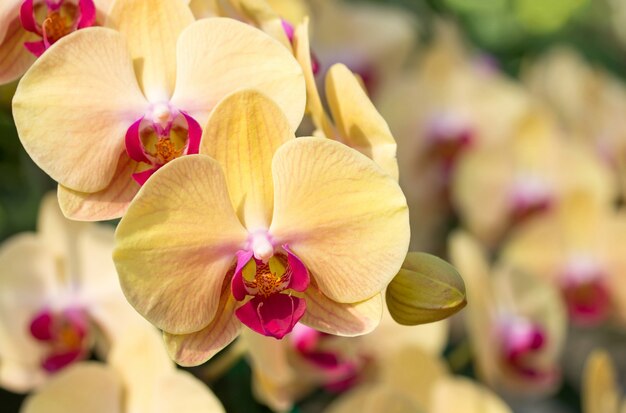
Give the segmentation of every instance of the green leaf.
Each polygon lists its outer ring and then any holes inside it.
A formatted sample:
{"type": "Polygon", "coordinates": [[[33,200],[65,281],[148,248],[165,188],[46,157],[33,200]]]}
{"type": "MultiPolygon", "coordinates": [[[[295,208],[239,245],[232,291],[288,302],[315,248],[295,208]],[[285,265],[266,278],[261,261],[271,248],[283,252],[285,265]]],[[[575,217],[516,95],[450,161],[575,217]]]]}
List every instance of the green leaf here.
{"type": "Polygon", "coordinates": [[[464,281],[453,266],[438,257],[425,253],[409,252],[400,271],[388,286],[386,293],[387,306],[394,320],[403,325],[418,325],[437,321],[447,318],[461,310],[466,304],[466,295],[464,281]]]}

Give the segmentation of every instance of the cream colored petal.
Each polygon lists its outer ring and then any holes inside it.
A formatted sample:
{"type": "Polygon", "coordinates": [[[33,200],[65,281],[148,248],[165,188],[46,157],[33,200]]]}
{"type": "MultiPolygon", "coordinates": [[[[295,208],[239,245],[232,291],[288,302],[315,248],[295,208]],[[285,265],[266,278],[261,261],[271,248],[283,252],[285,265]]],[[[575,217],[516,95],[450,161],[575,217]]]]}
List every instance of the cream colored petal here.
{"type": "Polygon", "coordinates": [[[189,112],[201,125],[205,125],[208,114],[221,99],[236,90],[249,88],[256,89],[276,102],[284,112],[292,129],[296,130],[302,119],[306,98],[303,75],[299,65],[288,50],[278,42],[259,30],[234,20],[223,18],[211,18],[198,21],[184,31],[180,36],[177,48],[177,71],[176,90],[171,103],[178,108],[189,112]]]}
{"type": "Polygon", "coordinates": [[[325,411],[325,413],[377,413],[381,412],[390,413],[421,413],[425,412],[420,406],[415,404],[409,397],[386,383],[378,384],[367,384],[351,390],[345,393],[333,402],[325,411]]]}
{"type": "Polygon", "coordinates": [[[338,140],[359,151],[375,161],[393,178],[398,179],[398,164],[396,158],[396,143],[386,122],[378,112],[370,100],[357,79],[344,64],[336,64],[330,68],[326,76],[326,94],[331,113],[335,122],[339,136],[327,136],[329,138],[338,140]]]}
{"type": "Polygon", "coordinates": [[[614,366],[610,357],[605,351],[599,350],[595,350],[588,358],[583,372],[582,391],[582,405],[584,413],[618,413],[619,406],[621,397],[616,379],[616,375],[614,366]]]}
{"type": "Polygon", "coordinates": [[[273,208],[274,196],[271,166],[273,155],[283,143],[296,138],[287,120],[279,107],[272,101],[259,92],[252,90],[245,90],[228,96],[218,104],[212,113],[204,130],[199,151],[210,156],[219,162],[223,169],[232,204],[240,219],[249,231],[269,228],[273,208]]]}
{"type": "Polygon", "coordinates": [[[174,91],[176,78],[176,47],[178,39],[183,30],[194,22],[194,17],[186,2],[179,0],[118,0],[113,3],[105,26],[118,30],[126,39],[141,86],[148,99],[153,103],[167,101],[174,91]]]}
{"type": "Polygon", "coordinates": [[[116,219],[124,215],[130,203],[140,188],[136,181],[132,178],[132,174],[137,170],[138,163],[130,159],[124,151],[118,162],[117,169],[110,183],[103,189],[97,192],[90,193],[75,191],[62,185],[58,185],[58,200],[64,215],[72,220],[87,221],[100,221],[116,219]]]}
{"type": "Polygon", "coordinates": [[[165,376],[159,379],[155,388],[156,402],[154,413],[169,413],[173,412],[196,413],[224,413],[225,409],[217,398],[206,385],[194,377],[191,373],[183,371],[176,371],[165,376]]]}
{"type": "Polygon", "coordinates": [[[145,183],[117,228],[114,258],[122,287],[127,298],[137,311],[162,330],[175,334],[189,334],[204,328],[214,319],[218,306],[220,292],[230,266],[234,263],[235,253],[246,245],[247,233],[238,220],[232,208],[223,174],[218,163],[206,155],[189,155],[175,160],[162,167],[145,183]]]}
{"type": "Polygon", "coordinates": [[[43,378],[40,365],[45,349],[30,334],[29,328],[32,320],[39,312],[47,308],[54,308],[60,304],[55,298],[60,296],[60,282],[58,278],[56,257],[39,238],[32,234],[26,233],[15,236],[4,242],[0,250],[0,385],[17,392],[24,392],[39,384],[43,378]]]}
{"type": "Polygon", "coordinates": [[[211,323],[201,330],[190,334],[178,335],[166,333],[163,336],[167,350],[171,358],[177,363],[182,366],[194,366],[202,364],[211,358],[235,339],[239,333],[241,328],[241,323],[234,314],[237,304],[230,291],[230,286],[226,286],[222,292],[220,298],[219,307],[211,323]]]}
{"type": "Polygon", "coordinates": [[[3,41],[10,24],[19,17],[19,10],[22,2],[18,0],[8,0],[0,3],[0,42],[3,41]]]}
{"type": "Polygon", "coordinates": [[[291,51],[291,45],[283,26],[281,17],[270,5],[266,0],[233,0],[232,3],[238,8],[240,12],[253,21],[255,25],[278,41],[291,51]]]}
{"type": "Polygon", "coordinates": [[[383,303],[382,294],[377,294],[370,298],[360,302],[344,304],[336,302],[326,296],[313,285],[307,289],[304,295],[307,307],[306,311],[302,319],[302,323],[323,332],[335,335],[351,337],[366,334],[374,330],[380,322],[384,308],[383,303]]]}
{"type": "Polygon", "coordinates": [[[122,413],[123,390],[119,379],[115,372],[104,364],[92,362],[86,362],[75,365],[60,373],[51,381],[37,392],[27,398],[20,412],[25,413],[122,413]]]}
{"type": "Polygon", "coordinates": [[[364,300],[383,290],[398,271],[407,252],[410,234],[406,201],[402,192],[396,182],[372,161],[356,151],[344,145],[328,139],[308,137],[294,140],[283,145],[274,156],[273,167],[275,198],[273,219],[270,231],[278,243],[286,243],[314,275],[321,291],[332,300],[347,303],[364,300]]]}
{"type": "Polygon", "coordinates": [[[56,194],[52,192],[45,195],[41,200],[37,222],[37,233],[41,240],[46,243],[48,249],[57,256],[57,259],[63,261],[64,270],[75,274],[78,270],[76,261],[77,257],[72,256],[75,252],[77,234],[85,228],[86,224],[71,221],[64,217],[60,209],[56,194]]]}
{"type": "Polygon", "coordinates": [[[13,113],[21,142],[35,163],[59,183],[77,191],[94,192],[104,189],[114,176],[120,155],[124,150],[124,137],[128,127],[142,115],[147,104],[138,87],[124,39],[115,31],[103,28],[89,28],[74,32],[55,43],[31,68],[21,80],[13,101],[13,113]]]}
{"type": "Polygon", "coordinates": [[[459,378],[447,378],[437,381],[433,389],[432,404],[429,413],[456,413],[460,412],[469,413],[512,413],[512,411],[497,395],[487,388],[466,378],[457,377],[459,378]]]}
{"type": "Polygon", "coordinates": [[[22,28],[21,23],[16,15],[9,21],[3,21],[0,25],[0,59],[0,85],[8,83],[20,77],[31,65],[35,60],[35,56],[30,53],[23,45],[25,41],[34,41],[35,35],[26,31],[22,28]]]}
{"type": "Polygon", "coordinates": [[[293,24],[298,24],[311,14],[308,2],[304,0],[267,0],[267,2],[280,16],[293,24]]]}

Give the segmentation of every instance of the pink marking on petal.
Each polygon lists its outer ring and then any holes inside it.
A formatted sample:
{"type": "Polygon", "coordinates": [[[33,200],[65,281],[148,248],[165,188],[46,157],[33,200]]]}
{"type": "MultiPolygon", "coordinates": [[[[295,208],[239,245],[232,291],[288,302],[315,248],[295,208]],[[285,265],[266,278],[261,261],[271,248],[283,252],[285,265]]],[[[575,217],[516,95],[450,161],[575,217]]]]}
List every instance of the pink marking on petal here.
{"type": "Polygon", "coordinates": [[[26,42],[24,43],[24,47],[30,52],[37,57],[40,57],[46,50],[46,46],[44,40],[39,40],[41,41],[26,42]]]}
{"type": "Polygon", "coordinates": [[[159,169],[156,167],[151,169],[150,169],[140,172],[134,173],[132,174],[132,178],[141,186],[143,186],[147,180],[159,169]]]}
{"type": "Polygon", "coordinates": [[[20,20],[23,28],[27,31],[41,35],[43,34],[41,30],[35,19],[34,13],[34,9],[33,0],[25,0],[22,4],[20,8],[20,20]]]}
{"type": "Polygon", "coordinates": [[[320,71],[321,69],[321,65],[319,60],[315,53],[311,52],[310,56],[311,58],[311,66],[313,74],[313,75],[317,75],[320,71]]]}
{"type": "Polygon", "coordinates": [[[231,290],[234,297],[237,301],[241,301],[245,298],[248,293],[244,283],[242,272],[244,267],[252,258],[254,252],[250,251],[241,250],[236,253],[237,258],[237,262],[235,270],[234,275],[231,282],[231,290]]]}
{"type": "Polygon", "coordinates": [[[263,335],[281,339],[292,330],[295,325],[301,318],[306,310],[306,303],[304,299],[284,294],[277,293],[266,297],[256,296],[234,312],[241,322],[256,332],[263,335]]]}
{"type": "Polygon", "coordinates": [[[306,267],[298,257],[289,249],[288,245],[286,244],[281,247],[287,252],[287,256],[288,266],[291,273],[290,283],[287,288],[300,292],[304,292],[308,287],[310,283],[310,278],[309,273],[306,267]]]}
{"type": "Polygon", "coordinates": [[[128,129],[125,136],[125,142],[126,150],[130,158],[138,162],[151,163],[144,152],[142,142],[141,143],[140,130],[141,124],[145,117],[141,117],[141,118],[135,121],[128,129]]]}
{"type": "Polygon", "coordinates": [[[48,310],[44,310],[36,316],[31,322],[30,327],[30,331],[33,337],[38,340],[43,341],[48,341],[52,340],[54,336],[53,329],[53,316],[48,310]]]}
{"type": "Polygon", "coordinates": [[[604,321],[609,317],[612,307],[611,295],[602,278],[598,277],[582,282],[569,282],[562,287],[562,291],[572,320],[575,324],[582,326],[591,326],[596,325],[604,321]]]}
{"type": "Polygon", "coordinates": [[[196,120],[185,112],[181,111],[180,113],[183,115],[187,123],[188,137],[188,141],[186,150],[185,154],[198,154],[199,150],[200,142],[202,134],[202,129],[196,120]]]}
{"type": "Polygon", "coordinates": [[[293,42],[294,36],[294,26],[284,19],[281,19],[282,26],[285,33],[289,41],[289,42],[293,42]]]}
{"type": "Polygon", "coordinates": [[[93,0],[79,0],[78,4],[80,12],[80,16],[78,21],[77,28],[80,29],[93,26],[95,22],[96,16],[96,8],[93,0]]]}
{"type": "Polygon", "coordinates": [[[296,349],[300,352],[304,354],[305,353],[313,352],[316,348],[322,336],[322,333],[312,328],[300,323],[298,323],[294,328],[292,332],[291,339],[295,345],[296,349]]]}
{"type": "Polygon", "coordinates": [[[81,350],[74,350],[72,351],[64,352],[51,355],[46,358],[42,363],[42,367],[48,372],[53,373],[58,371],[67,366],[73,362],[78,360],[84,357],[84,352],[81,350]]]}

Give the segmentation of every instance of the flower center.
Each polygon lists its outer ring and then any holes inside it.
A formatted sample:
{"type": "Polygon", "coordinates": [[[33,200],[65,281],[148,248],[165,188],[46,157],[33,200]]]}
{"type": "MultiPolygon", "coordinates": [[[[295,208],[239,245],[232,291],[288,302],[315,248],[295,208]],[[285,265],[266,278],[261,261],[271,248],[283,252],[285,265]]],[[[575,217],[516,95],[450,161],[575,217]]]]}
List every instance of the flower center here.
{"type": "Polygon", "coordinates": [[[475,138],[473,129],[467,120],[461,115],[457,113],[444,112],[434,117],[428,126],[426,139],[429,144],[429,150],[426,154],[428,159],[434,159],[441,163],[447,180],[460,154],[472,144],[475,138]]]}
{"type": "Polygon", "coordinates": [[[88,338],[89,324],[87,317],[81,309],[68,309],[61,312],[53,312],[47,309],[38,313],[32,320],[30,326],[31,337],[46,346],[47,352],[41,364],[44,369],[50,372],[55,372],[78,360],[83,359],[87,356],[89,344],[88,338]]]}
{"type": "Polygon", "coordinates": [[[594,262],[588,259],[580,258],[572,260],[562,273],[561,278],[561,290],[568,308],[568,311],[574,322],[580,325],[592,325],[603,321],[609,316],[612,305],[610,292],[606,284],[606,275],[602,269],[594,262]]]}
{"type": "Polygon", "coordinates": [[[546,377],[550,373],[544,371],[538,366],[536,361],[542,350],[545,348],[547,340],[543,327],[526,319],[520,318],[509,320],[503,326],[501,330],[502,346],[502,356],[507,366],[513,371],[520,376],[531,379],[541,379],[546,377]]]}
{"type": "Polygon", "coordinates": [[[511,208],[511,219],[513,224],[517,224],[538,213],[544,212],[551,207],[553,200],[552,190],[548,184],[538,176],[530,175],[518,176],[509,197],[511,208]]]}
{"type": "Polygon", "coordinates": [[[133,178],[141,185],[158,169],[174,159],[186,154],[196,154],[199,150],[199,144],[202,131],[198,123],[192,117],[181,111],[172,111],[167,104],[156,104],[150,114],[139,119],[131,125],[126,134],[126,150],[130,158],[142,164],[143,171],[133,174],[133,178]]]}

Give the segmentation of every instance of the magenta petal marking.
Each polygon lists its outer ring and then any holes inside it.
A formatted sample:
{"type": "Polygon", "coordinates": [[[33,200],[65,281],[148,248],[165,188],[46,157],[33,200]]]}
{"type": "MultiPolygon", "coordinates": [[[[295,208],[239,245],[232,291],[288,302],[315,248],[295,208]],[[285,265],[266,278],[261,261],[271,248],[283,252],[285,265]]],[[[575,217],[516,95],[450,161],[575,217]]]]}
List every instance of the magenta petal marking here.
{"type": "Polygon", "coordinates": [[[79,0],[78,4],[80,11],[80,17],[78,23],[77,28],[80,29],[93,26],[95,22],[96,16],[96,8],[93,0],[79,0]]]}
{"type": "Polygon", "coordinates": [[[46,48],[45,42],[43,40],[39,40],[41,41],[27,42],[24,43],[24,47],[30,52],[37,57],[39,57],[45,52],[46,48]]]}
{"type": "Polygon", "coordinates": [[[23,28],[28,31],[42,35],[41,29],[35,20],[34,11],[33,0],[25,0],[22,4],[20,8],[20,20],[23,28]]]}
{"type": "Polygon", "coordinates": [[[258,296],[255,297],[243,306],[236,310],[236,315],[241,322],[256,332],[263,335],[281,339],[290,332],[303,315],[306,309],[306,305],[305,300],[285,294],[277,293],[265,298],[258,296]]]}
{"type": "Polygon", "coordinates": [[[188,142],[186,152],[186,154],[198,154],[199,150],[200,142],[202,134],[202,129],[196,120],[185,112],[181,111],[180,113],[184,116],[188,126],[188,142]]]}
{"type": "Polygon", "coordinates": [[[143,186],[148,179],[155,173],[158,168],[153,168],[144,171],[132,174],[132,178],[141,186],[143,186]]]}
{"type": "Polygon", "coordinates": [[[294,27],[289,22],[284,19],[281,19],[282,26],[285,33],[289,41],[289,42],[293,42],[294,36],[294,27]]]}
{"type": "Polygon", "coordinates": [[[288,265],[291,272],[291,277],[290,282],[287,288],[292,289],[299,292],[304,292],[308,288],[310,281],[309,273],[306,267],[298,257],[292,252],[287,244],[282,245],[283,249],[287,252],[288,256],[288,265]]]}
{"type": "Polygon", "coordinates": [[[53,373],[58,371],[75,361],[81,358],[84,354],[82,350],[74,350],[70,351],[56,354],[54,354],[48,357],[43,361],[42,366],[46,371],[53,373]]]}
{"type": "Polygon", "coordinates": [[[49,311],[45,310],[37,315],[31,322],[30,327],[30,331],[33,337],[38,340],[43,341],[49,341],[54,338],[53,327],[53,316],[49,311]]]}
{"type": "Polygon", "coordinates": [[[320,332],[314,329],[303,324],[299,323],[300,324],[295,325],[291,337],[297,350],[302,353],[309,353],[314,351],[320,341],[320,339],[322,336],[320,332]]]}
{"type": "Polygon", "coordinates": [[[140,129],[141,123],[144,119],[144,117],[141,117],[130,126],[126,132],[125,141],[126,150],[130,158],[138,162],[151,163],[145,154],[143,150],[143,146],[141,142],[140,133],[140,129]]]}
{"type": "Polygon", "coordinates": [[[253,255],[253,251],[240,250],[236,253],[237,259],[236,269],[231,282],[231,290],[234,297],[237,301],[241,301],[245,298],[248,293],[244,283],[242,272],[245,265],[249,262],[253,255]]]}

